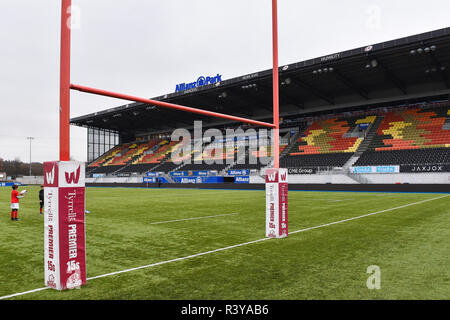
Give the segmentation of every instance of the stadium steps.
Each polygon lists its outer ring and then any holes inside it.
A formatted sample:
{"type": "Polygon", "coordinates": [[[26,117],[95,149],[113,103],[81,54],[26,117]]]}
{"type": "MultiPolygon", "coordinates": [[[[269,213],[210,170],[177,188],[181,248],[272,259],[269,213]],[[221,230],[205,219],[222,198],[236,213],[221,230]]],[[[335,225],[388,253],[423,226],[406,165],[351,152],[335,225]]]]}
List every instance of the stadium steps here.
{"type": "Polygon", "coordinates": [[[365,138],[358,148],[355,153],[355,156],[360,156],[366,151],[367,151],[374,137],[377,136],[377,131],[384,118],[384,116],[377,116],[376,120],[372,123],[365,138]]]}
{"type": "MultiPolygon", "coordinates": [[[[116,174],[122,171],[127,172],[128,172],[127,170],[133,167],[135,161],[140,158],[143,157],[143,154],[141,153],[134,155],[128,162],[125,166],[114,172],[112,173],[115,174],[116,174]]],[[[157,144],[145,150],[144,151],[144,152],[153,151],[157,150],[159,147],[159,145],[157,144]]]]}
{"type": "Polygon", "coordinates": [[[344,164],[344,165],[342,169],[345,170],[346,170],[352,166],[353,166],[354,163],[358,160],[360,156],[354,155],[344,164]]]}
{"type": "MultiPolygon", "coordinates": [[[[170,148],[172,149],[166,150],[166,151],[163,158],[161,158],[159,162],[153,163],[156,165],[149,170],[148,171],[150,172],[154,172],[159,170],[156,170],[168,163],[171,158],[172,152],[174,151],[173,149],[174,147],[170,148]]],[[[179,167],[183,166],[183,164],[173,169],[168,170],[168,172],[171,171],[176,171],[179,167]]],[[[160,149],[158,148],[157,148],[156,151],[160,149]]],[[[159,171],[159,172],[163,172],[161,171],[159,171]]],[[[156,150],[151,150],[154,151],[156,150]]]]}
{"type": "Polygon", "coordinates": [[[162,159],[165,161],[161,161],[161,162],[157,164],[148,171],[152,171],[151,172],[157,171],[158,167],[162,166],[166,161],[166,159],[162,159]]]}
{"type": "Polygon", "coordinates": [[[117,175],[117,173],[118,173],[129,166],[131,164],[127,164],[129,165],[126,165],[111,173],[111,175],[117,175]]]}
{"type": "Polygon", "coordinates": [[[175,183],[175,182],[170,175],[170,174],[164,172],[160,174],[162,175],[161,176],[165,178],[169,183],[175,183]]]}
{"type": "Polygon", "coordinates": [[[219,173],[223,175],[227,173],[228,171],[229,170],[233,170],[231,169],[239,163],[237,162],[243,158],[245,159],[247,157],[248,159],[249,153],[249,148],[247,147],[245,147],[245,151],[243,155],[235,160],[233,163],[225,167],[225,168],[219,173]]]}
{"type": "Polygon", "coordinates": [[[291,152],[292,148],[296,145],[296,143],[299,138],[301,134],[301,132],[299,131],[297,131],[294,136],[293,136],[289,139],[289,143],[287,147],[280,153],[280,159],[282,158],[291,152]]]}
{"type": "MultiPolygon", "coordinates": [[[[290,137],[288,146],[281,152],[280,153],[280,159],[289,154],[290,150],[295,146],[298,139],[301,133],[300,131],[297,131],[294,136],[290,137]]],[[[239,163],[237,162],[243,158],[249,158],[249,149],[247,146],[244,155],[238,158],[234,163],[229,165],[230,166],[225,167],[221,174],[224,174],[228,172],[228,170],[231,170],[239,163]]],[[[262,172],[262,170],[273,166],[273,160],[272,160],[266,165],[261,165],[259,172],[262,172]]],[[[262,177],[264,176],[260,174],[258,174],[262,177]]]]}
{"type": "MultiPolygon", "coordinates": [[[[200,145],[194,145],[193,151],[191,153],[191,161],[194,162],[194,158],[195,159],[203,153],[203,152],[194,151],[198,149],[204,150],[204,147],[202,142],[200,145]]],[[[174,172],[182,170],[187,164],[188,163],[182,162],[180,165],[170,170],[170,172],[174,172]]],[[[164,159],[164,163],[165,162],[170,158],[170,154],[164,159]]]]}
{"type": "MultiPolygon", "coordinates": [[[[363,141],[350,159],[344,164],[343,168],[344,172],[349,172],[349,170],[348,170],[353,164],[357,162],[357,161],[364,152],[367,151],[373,139],[377,134],[377,131],[384,117],[382,116],[377,116],[376,120],[371,124],[363,141]]],[[[359,182],[361,181],[357,180],[355,180],[359,182]]]]}
{"type": "Polygon", "coordinates": [[[442,128],[444,130],[450,130],[450,116],[448,117],[447,117],[445,122],[442,128]]]}
{"type": "Polygon", "coordinates": [[[370,184],[372,183],[368,178],[364,177],[359,174],[352,173],[349,169],[347,169],[343,171],[345,175],[352,179],[353,180],[361,184],[370,184]]]}
{"type": "Polygon", "coordinates": [[[367,151],[373,139],[377,135],[377,131],[385,116],[377,116],[374,122],[369,126],[368,132],[363,141],[358,148],[351,158],[345,164],[342,171],[344,174],[353,180],[361,184],[370,184],[371,182],[369,179],[358,174],[352,173],[349,168],[355,164],[363,153],[367,151]]]}
{"type": "Polygon", "coordinates": [[[154,145],[147,149],[142,153],[136,154],[138,155],[133,156],[129,164],[129,165],[133,164],[137,164],[137,161],[141,159],[146,155],[150,153],[153,154],[158,151],[159,147],[160,149],[160,144],[162,141],[161,139],[160,141],[156,141],[154,145]]]}
{"type": "MultiPolygon", "coordinates": [[[[297,144],[297,142],[300,136],[303,131],[297,131],[294,136],[293,136],[290,138],[288,146],[281,152],[279,156],[280,160],[284,157],[288,155],[291,151],[297,144]]],[[[262,177],[265,179],[265,173],[264,174],[264,176],[261,172],[264,172],[266,171],[264,170],[273,166],[273,160],[271,160],[267,165],[262,167],[260,171],[260,175],[262,177]]]]}
{"type": "Polygon", "coordinates": [[[173,169],[172,171],[171,169],[171,172],[175,172],[178,171],[183,168],[186,164],[187,163],[183,163],[173,169]]]}

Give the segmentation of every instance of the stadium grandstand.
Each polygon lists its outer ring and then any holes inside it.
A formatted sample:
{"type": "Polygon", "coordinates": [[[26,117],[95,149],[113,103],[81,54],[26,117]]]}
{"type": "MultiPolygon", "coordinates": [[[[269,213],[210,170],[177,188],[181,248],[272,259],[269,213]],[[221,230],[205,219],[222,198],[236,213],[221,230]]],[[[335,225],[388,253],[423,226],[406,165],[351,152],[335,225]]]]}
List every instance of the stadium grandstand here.
{"type": "MultiPolygon", "coordinates": [[[[280,167],[289,168],[291,183],[337,183],[354,183],[358,184],[377,183],[416,183],[411,174],[421,172],[450,172],[450,27],[381,43],[374,44],[280,67],[280,167]],[[330,181],[332,174],[340,179],[330,181]]],[[[85,175],[93,182],[109,177],[136,177],[140,179],[151,176],[150,182],[160,181],[170,183],[184,181],[175,178],[182,176],[198,178],[187,182],[226,182],[262,183],[264,168],[271,165],[271,146],[260,142],[266,139],[256,127],[194,114],[180,112],[142,103],[132,103],[71,119],[71,124],[87,128],[88,162],[85,175]],[[230,140],[196,139],[194,121],[202,121],[202,135],[209,129],[217,129],[225,136],[226,131],[233,129],[235,133],[230,140]],[[188,153],[182,151],[188,142],[171,139],[172,132],[179,127],[188,130],[194,144],[188,153]],[[189,163],[174,161],[174,154],[179,155],[177,160],[190,160],[189,163]],[[255,134],[247,134],[253,128],[255,134]]],[[[272,122],[272,70],[265,70],[243,76],[164,95],[152,99],[265,121],[272,122]]]]}

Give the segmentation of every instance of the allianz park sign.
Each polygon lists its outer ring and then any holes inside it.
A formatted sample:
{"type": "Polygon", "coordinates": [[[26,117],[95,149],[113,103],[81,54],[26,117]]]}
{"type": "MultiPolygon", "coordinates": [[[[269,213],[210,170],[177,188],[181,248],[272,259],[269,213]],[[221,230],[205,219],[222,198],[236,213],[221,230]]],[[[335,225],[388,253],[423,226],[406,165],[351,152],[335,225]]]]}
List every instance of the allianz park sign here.
{"type": "Polygon", "coordinates": [[[211,76],[213,77],[207,76],[208,77],[201,76],[195,81],[194,82],[186,83],[181,83],[177,85],[176,84],[176,88],[175,92],[179,92],[194,89],[206,85],[218,83],[222,81],[221,77],[223,76],[219,74],[215,75],[217,76],[211,76]]]}

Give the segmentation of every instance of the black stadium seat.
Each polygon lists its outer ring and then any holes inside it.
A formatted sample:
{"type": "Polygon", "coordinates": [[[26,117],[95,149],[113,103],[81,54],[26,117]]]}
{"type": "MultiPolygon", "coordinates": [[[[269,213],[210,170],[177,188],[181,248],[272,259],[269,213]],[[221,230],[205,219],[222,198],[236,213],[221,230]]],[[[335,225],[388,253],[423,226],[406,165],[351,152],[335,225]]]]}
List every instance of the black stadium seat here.
{"type": "Polygon", "coordinates": [[[428,148],[424,149],[395,150],[391,151],[366,151],[356,162],[353,166],[364,166],[387,165],[410,165],[433,164],[450,164],[450,148],[428,148]]]}

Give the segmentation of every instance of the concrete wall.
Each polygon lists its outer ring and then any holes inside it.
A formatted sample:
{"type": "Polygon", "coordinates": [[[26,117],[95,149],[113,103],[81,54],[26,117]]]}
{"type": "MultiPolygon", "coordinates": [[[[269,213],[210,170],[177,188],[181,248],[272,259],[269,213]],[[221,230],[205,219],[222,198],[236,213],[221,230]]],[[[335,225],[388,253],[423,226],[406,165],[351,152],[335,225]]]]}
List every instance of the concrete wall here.
{"type": "MultiPolygon", "coordinates": [[[[358,174],[361,176],[369,180],[371,184],[395,184],[399,183],[420,184],[450,184],[450,172],[446,173],[401,173],[373,174],[358,174]]],[[[289,183],[296,184],[358,184],[358,182],[343,174],[325,175],[327,174],[303,174],[301,175],[289,175],[289,183]]],[[[104,177],[102,178],[86,178],[86,183],[142,183],[142,177],[104,177]]],[[[26,176],[17,179],[16,181],[23,184],[40,185],[44,183],[44,179],[43,176],[26,176]]],[[[259,176],[250,176],[250,184],[265,184],[265,179],[259,176]]]]}
{"type": "MultiPolygon", "coordinates": [[[[395,184],[399,183],[422,184],[446,184],[450,183],[450,173],[376,173],[371,174],[357,174],[360,176],[368,180],[372,184],[395,184]]],[[[293,183],[334,183],[338,184],[359,183],[345,175],[334,175],[330,178],[325,178],[319,176],[321,175],[310,175],[309,179],[292,179],[288,180],[293,183]],[[297,182],[302,180],[309,182],[297,182]]]]}
{"type": "MultiPolygon", "coordinates": [[[[371,184],[394,184],[398,183],[421,184],[450,184],[450,173],[397,173],[377,174],[358,174],[361,176],[369,180],[371,184]]],[[[359,184],[359,183],[346,175],[342,174],[304,174],[300,175],[289,175],[289,183],[294,184],[359,184]]],[[[142,183],[142,177],[104,177],[102,178],[86,178],[86,183],[142,183]]],[[[265,184],[265,179],[256,175],[254,176],[250,176],[250,184],[265,184]]],[[[43,183],[43,177],[41,182],[36,183],[38,184],[43,183]]],[[[27,184],[36,184],[34,183],[29,183],[21,182],[27,184]]]]}
{"type": "Polygon", "coordinates": [[[331,174],[327,175],[323,174],[318,175],[318,174],[305,175],[289,175],[288,180],[289,178],[289,183],[298,184],[325,184],[329,183],[334,184],[358,184],[358,182],[343,174],[331,174]]]}
{"type": "Polygon", "coordinates": [[[360,174],[368,179],[371,183],[376,184],[392,184],[399,183],[422,184],[450,184],[450,171],[445,173],[404,173],[382,174],[360,174]]]}
{"type": "MultiPolygon", "coordinates": [[[[401,173],[371,174],[358,174],[367,179],[372,184],[394,184],[398,183],[421,184],[450,184],[450,173],[401,173]]],[[[296,184],[358,184],[360,183],[343,174],[303,174],[301,175],[289,175],[289,183],[296,184]]],[[[252,184],[265,183],[264,179],[259,176],[250,176],[250,183],[252,184]]]]}
{"type": "MultiPolygon", "coordinates": [[[[370,192],[421,192],[450,193],[450,184],[289,184],[289,191],[347,191],[370,192]]],[[[117,187],[162,188],[177,189],[175,188],[186,189],[225,189],[248,190],[265,190],[265,184],[239,184],[231,183],[199,184],[183,184],[179,183],[175,184],[163,184],[160,186],[156,184],[132,183],[114,183],[94,184],[88,183],[87,187],[117,187]]]]}
{"type": "Polygon", "coordinates": [[[20,177],[15,180],[18,182],[28,185],[40,185],[44,184],[44,177],[42,176],[23,176],[25,177],[20,177]]]}
{"type": "Polygon", "coordinates": [[[86,178],[86,183],[142,183],[144,178],[140,177],[102,177],[100,178],[86,178]]]}

